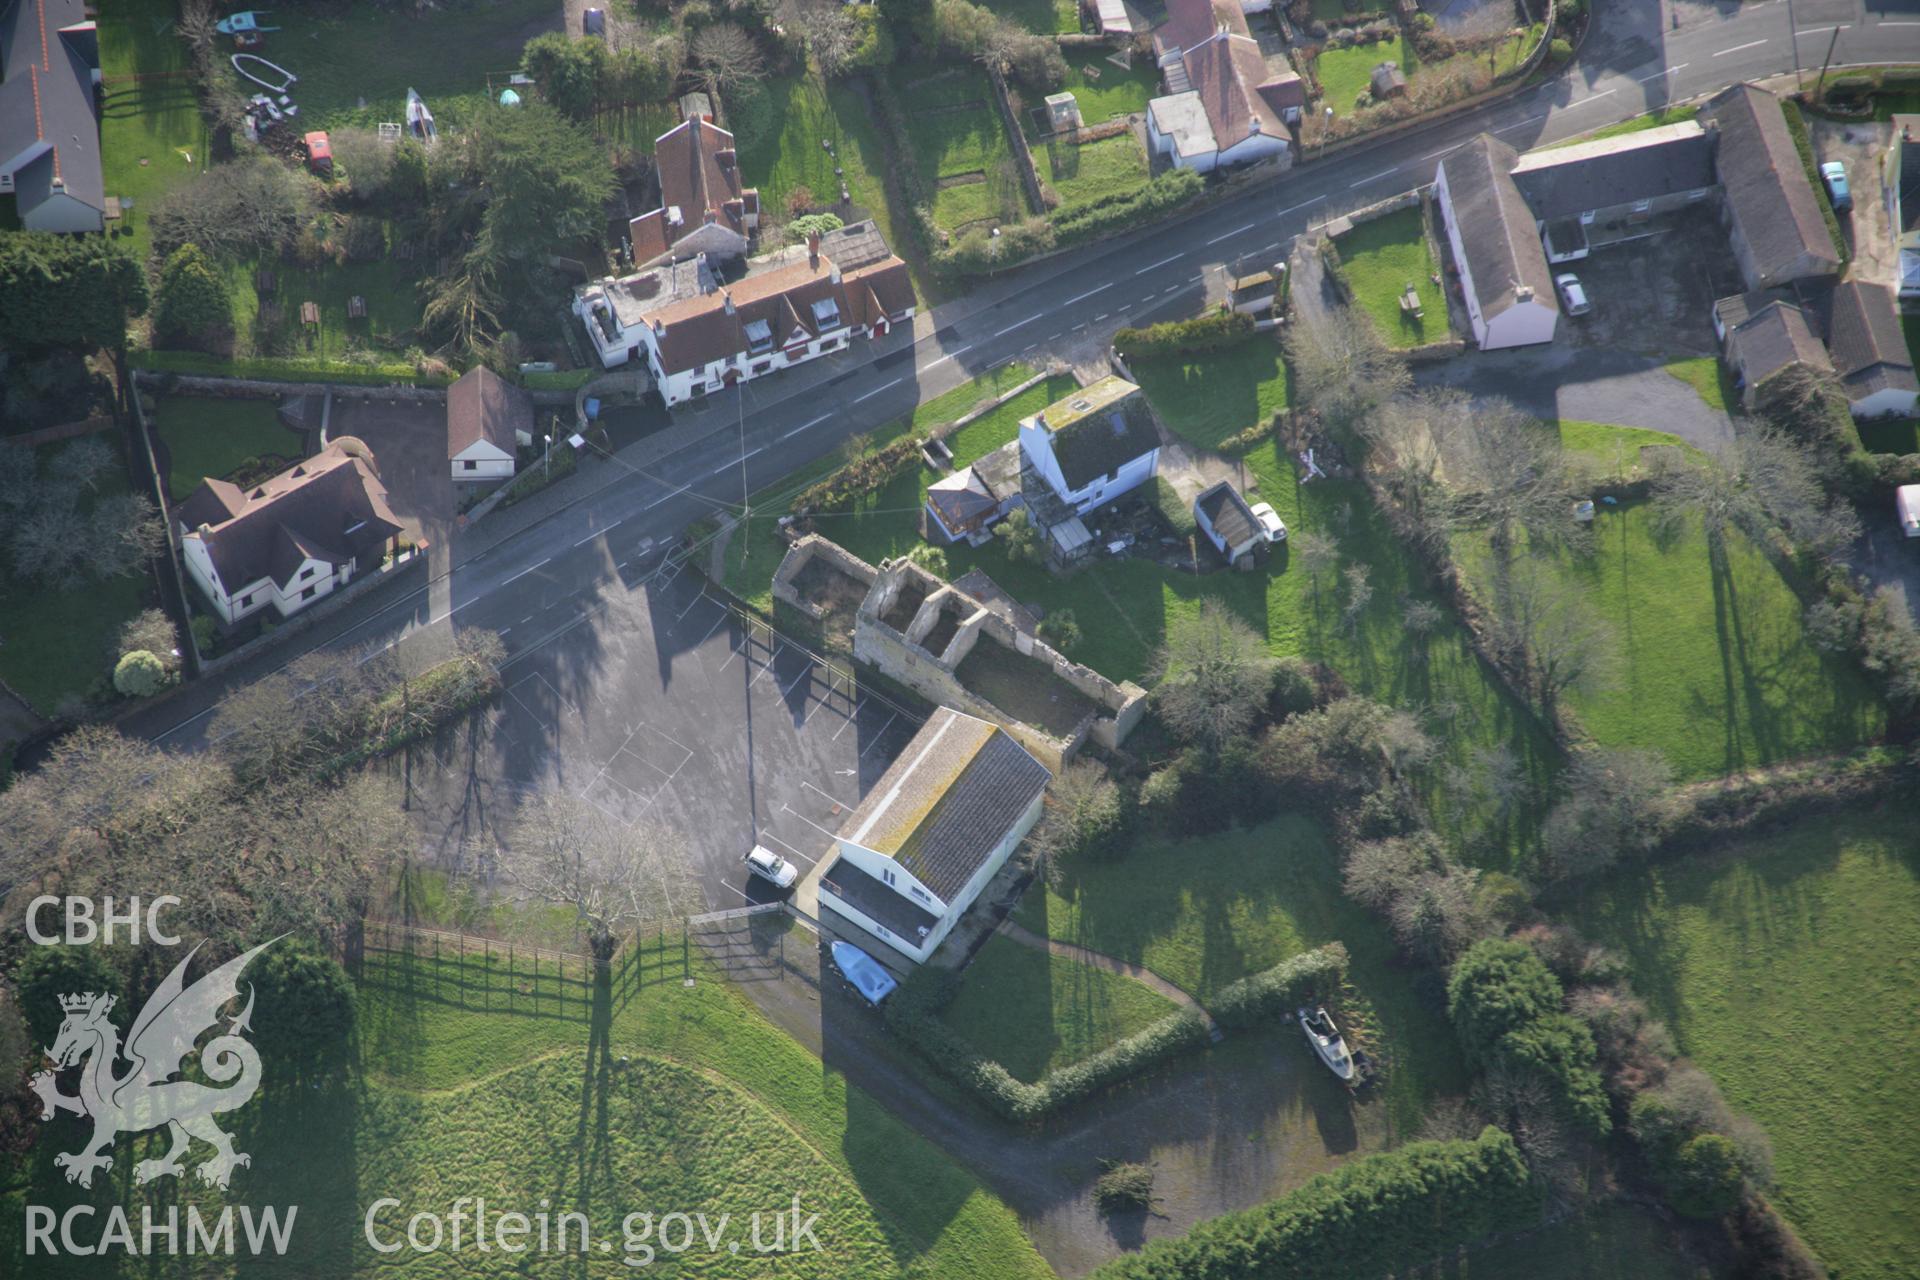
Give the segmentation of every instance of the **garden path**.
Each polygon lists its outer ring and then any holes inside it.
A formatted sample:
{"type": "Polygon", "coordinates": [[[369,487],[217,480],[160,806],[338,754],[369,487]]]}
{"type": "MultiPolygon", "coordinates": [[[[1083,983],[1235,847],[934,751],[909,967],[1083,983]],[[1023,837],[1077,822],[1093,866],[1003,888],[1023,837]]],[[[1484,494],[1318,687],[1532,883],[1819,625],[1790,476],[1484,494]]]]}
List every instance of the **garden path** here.
{"type": "Polygon", "coordinates": [[[1206,1021],[1210,1035],[1219,1036],[1217,1025],[1210,1013],[1189,993],[1149,969],[1075,944],[1041,936],[1007,918],[996,925],[996,932],[1026,946],[1047,951],[1051,955],[1080,963],[1139,982],[1180,1006],[1198,1012],[1206,1021]]]}

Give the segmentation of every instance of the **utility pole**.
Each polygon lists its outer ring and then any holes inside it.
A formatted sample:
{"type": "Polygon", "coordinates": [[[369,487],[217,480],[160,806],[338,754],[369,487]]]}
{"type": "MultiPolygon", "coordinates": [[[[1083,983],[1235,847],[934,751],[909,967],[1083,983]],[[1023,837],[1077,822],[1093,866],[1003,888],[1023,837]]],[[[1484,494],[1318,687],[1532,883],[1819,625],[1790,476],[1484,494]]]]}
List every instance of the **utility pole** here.
{"type": "Polygon", "coordinates": [[[1816,86],[1816,98],[1823,91],[1824,81],[1828,72],[1837,42],[1838,34],[1840,28],[1836,26],[1831,34],[1829,48],[1825,57],[1816,86]]]}
{"type": "Polygon", "coordinates": [[[744,379],[736,383],[740,459],[740,469],[742,488],[742,511],[740,526],[743,565],[750,554],[751,543],[746,534],[751,511],[747,474],[744,426],[744,379]]]}

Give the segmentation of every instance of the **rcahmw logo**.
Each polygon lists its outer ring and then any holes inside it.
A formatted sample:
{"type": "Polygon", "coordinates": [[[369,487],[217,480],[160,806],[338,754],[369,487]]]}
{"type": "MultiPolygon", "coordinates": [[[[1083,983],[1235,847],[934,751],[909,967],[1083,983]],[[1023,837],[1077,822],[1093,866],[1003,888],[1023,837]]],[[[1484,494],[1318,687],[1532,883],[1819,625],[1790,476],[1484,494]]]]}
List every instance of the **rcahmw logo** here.
{"type": "MultiPolygon", "coordinates": [[[[77,1151],[58,1153],[53,1160],[69,1181],[90,1188],[96,1173],[111,1167],[117,1137],[165,1127],[171,1144],[161,1157],[138,1161],[133,1170],[136,1185],[182,1174],[195,1138],[213,1150],[194,1170],[197,1179],[208,1186],[228,1189],[234,1170],[252,1163],[213,1118],[244,1106],[258,1089],[262,1070],[258,1053],[247,1039],[254,1000],[250,985],[240,1012],[225,1014],[225,1029],[197,1048],[201,1035],[218,1027],[225,1009],[240,998],[240,974],[271,942],[242,953],[189,986],[183,978],[197,946],[167,975],[133,1021],[123,1047],[118,1029],[108,1018],[116,999],[109,993],[77,992],[59,997],[64,1017],[49,1055],[54,1068],[36,1073],[28,1083],[42,1102],[44,1122],[67,1110],[92,1121],[92,1131],[77,1151]],[[56,1072],[79,1068],[77,1093],[61,1093],[56,1072]],[[212,1084],[181,1077],[189,1059],[198,1057],[198,1075],[212,1084]],[[115,1072],[122,1058],[131,1065],[115,1072]]],[[[86,1255],[118,1249],[143,1254],[156,1251],[156,1239],[166,1253],[234,1251],[233,1209],[224,1209],[210,1225],[194,1206],[187,1208],[184,1227],[171,1208],[160,1221],[145,1209],[138,1239],[123,1209],[110,1207],[98,1238],[90,1244],[76,1236],[97,1212],[91,1205],[73,1206],[60,1216],[47,1206],[27,1205],[26,1251],[86,1255]]],[[[252,1253],[285,1252],[298,1206],[282,1210],[242,1208],[243,1242],[252,1253]]]]}

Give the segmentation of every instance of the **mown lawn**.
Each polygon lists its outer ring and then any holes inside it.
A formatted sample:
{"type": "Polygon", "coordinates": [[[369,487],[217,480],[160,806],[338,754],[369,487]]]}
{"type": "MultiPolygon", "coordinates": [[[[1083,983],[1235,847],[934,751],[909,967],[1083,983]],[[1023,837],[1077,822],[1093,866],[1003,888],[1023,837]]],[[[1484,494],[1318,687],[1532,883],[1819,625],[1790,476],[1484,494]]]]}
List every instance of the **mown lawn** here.
{"type": "Polygon", "coordinates": [[[303,453],[303,436],[280,424],[273,401],[193,398],[185,396],[168,396],[158,399],[152,419],[171,456],[168,480],[171,497],[176,502],[184,501],[205,478],[226,478],[245,461],[263,454],[278,454],[297,460],[303,453]]]}
{"type": "Polygon", "coordinates": [[[782,75],[764,81],[779,129],[762,136],[736,138],[743,181],[761,191],[763,207],[784,220],[791,191],[804,185],[822,208],[837,201],[840,181],[847,183],[852,203],[866,211],[875,221],[890,247],[901,252],[904,240],[895,232],[885,193],[886,153],[868,110],[856,92],[843,83],[828,87],[812,76],[782,75]],[[841,178],[834,175],[836,165],[844,171],[841,178]]]}
{"type": "Polygon", "coordinates": [[[992,90],[984,72],[971,65],[898,63],[888,73],[907,110],[908,130],[923,177],[936,188],[933,214],[942,227],[956,231],[976,222],[1001,222],[1020,218],[1027,214],[1009,142],[992,100],[992,90]]]}
{"type": "Polygon", "coordinates": [[[1423,211],[1417,206],[1360,224],[1337,242],[1342,273],[1360,306],[1372,319],[1377,330],[1389,345],[1403,349],[1446,338],[1448,331],[1446,296],[1440,284],[1434,283],[1439,267],[1425,233],[1423,211]],[[1401,310],[1400,301],[1408,285],[1414,286],[1425,317],[1417,320],[1401,310]]]}
{"type": "MultiPolygon", "coordinates": [[[[142,609],[150,581],[142,572],[70,589],[17,580],[0,563],[0,678],[39,714],[50,718],[65,699],[85,697],[110,675],[119,654],[114,651],[122,625],[142,609]]],[[[126,493],[129,486],[118,459],[98,481],[97,497],[126,493]]],[[[60,445],[43,445],[36,449],[43,467],[60,445]]]]}
{"type": "MultiPolygon", "coordinates": [[[[361,6],[340,9],[292,7],[274,11],[269,21],[284,28],[269,35],[262,56],[300,77],[292,91],[303,130],[344,128],[350,124],[370,129],[381,122],[403,122],[407,89],[414,88],[429,105],[441,130],[456,129],[488,105],[506,84],[506,76],[519,67],[522,47],[535,35],[560,28],[560,10],[545,0],[497,0],[485,5],[432,10],[425,13],[361,6]]],[[[235,83],[253,93],[255,86],[236,75],[235,83]]]]}
{"type": "Polygon", "coordinates": [[[1134,191],[1148,182],[1149,168],[1145,151],[1131,132],[1083,145],[1057,141],[1043,143],[1033,150],[1041,178],[1059,194],[1063,209],[1134,191]]]}
{"type": "Polygon", "coordinates": [[[1336,852],[1316,823],[1303,817],[1285,816],[1254,828],[1183,840],[1144,840],[1119,860],[1074,871],[1058,892],[1037,880],[1016,909],[1015,919],[1034,931],[1141,964],[1206,1002],[1223,986],[1330,940],[1344,943],[1352,955],[1351,983],[1370,1011],[1371,1026],[1354,1028],[1368,1049],[1387,1063],[1386,1092],[1403,1129],[1413,1126],[1433,1098],[1463,1091],[1467,1078],[1441,1006],[1418,996],[1381,922],[1342,894],[1336,852]]]}
{"type": "Polygon", "coordinates": [[[1029,31],[1042,35],[1080,32],[1078,8],[1074,0],[986,0],[985,8],[1012,20],[1029,31]]]}
{"type": "MultiPolygon", "coordinates": [[[[1221,600],[1261,636],[1275,656],[1298,656],[1333,666],[1352,689],[1425,715],[1441,744],[1444,762],[1471,771],[1482,752],[1503,745],[1514,752],[1536,798],[1512,812],[1495,814],[1454,769],[1436,769],[1432,805],[1442,824],[1480,861],[1499,866],[1528,843],[1558,760],[1550,739],[1526,707],[1513,700],[1472,651],[1465,630],[1450,619],[1425,638],[1408,634],[1401,618],[1409,599],[1429,599],[1419,574],[1357,481],[1298,482],[1295,462],[1268,442],[1244,458],[1246,480],[1296,534],[1311,530],[1335,539],[1347,564],[1364,565],[1373,599],[1351,626],[1342,617],[1345,587],[1339,573],[1315,581],[1291,563],[1284,547],[1262,573],[1183,573],[1138,558],[1103,559],[1065,578],[1007,557],[999,543],[945,548],[953,575],[977,566],[1022,601],[1073,611],[1084,637],[1068,654],[1113,679],[1151,680],[1169,624],[1211,598],[1221,600]]],[[[1134,368],[1161,419],[1177,434],[1207,445],[1234,434],[1286,404],[1286,378],[1275,345],[1263,338],[1201,362],[1141,361],[1134,368]]],[[[916,514],[929,473],[899,479],[863,504],[868,513],[832,514],[818,521],[818,530],[872,562],[919,545],[916,514]]],[[[830,458],[754,499],[768,518],[748,540],[737,535],[727,554],[727,586],[753,603],[768,608],[771,577],[784,549],[770,523],[799,489],[837,464],[830,458]]],[[[1064,392],[1035,390],[949,442],[962,463],[1015,436],[1018,420],[1064,392]]],[[[921,409],[923,422],[954,417],[921,409]]]]}
{"type": "Polygon", "coordinates": [[[606,138],[618,146],[631,149],[641,155],[653,155],[656,139],[680,123],[678,111],[671,102],[641,104],[602,113],[597,117],[596,128],[606,138]]]}
{"type": "Polygon", "coordinates": [[[1778,1185],[1775,1200],[1835,1275],[1852,1280],[1888,1280],[1920,1274],[1920,1144],[1915,1144],[1915,1098],[1920,1096],[1920,1020],[1913,1015],[1920,937],[1920,811],[1909,803],[1865,813],[1809,819],[1779,833],[1739,842],[1719,853],[1620,874],[1584,894],[1572,915],[1581,929],[1628,960],[1634,987],[1672,1027],[1682,1049],[1716,1079],[1732,1106],[1758,1120],[1773,1141],[1778,1185]]]}
{"type": "MultiPolygon", "coordinates": [[[[495,947],[493,969],[370,951],[359,995],[360,1077],[352,1087],[323,1090],[268,1068],[265,1087],[240,1120],[239,1145],[254,1158],[234,1183],[257,1204],[299,1205],[295,1239],[303,1275],[391,1275],[395,1257],[374,1253],[363,1237],[363,1218],[377,1199],[392,1197],[377,1223],[403,1236],[412,1213],[448,1215],[459,1197],[486,1197],[489,1214],[579,1211],[611,1248],[594,1273],[637,1271],[645,1255],[627,1252],[626,1215],[704,1214],[717,1232],[722,1213],[730,1222],[714,1254],[701,1242],[677,1260],[662,1251],[655,1260],[668,1274],[737,1277],[928,1277],[974,1275],[1044,1280],[1052,1275],[1006,1207],[967,1172],[759,1015],[742,994],[694,953],[684,968],[678,936],[646,956],[644,984],[623,980],[597,1002],[582,985],[544,977],[545,998],[535,1011],[524,951],[514,1008],[502,1008],[509,985],[495,947]],[[796,1194],[820,1245],[763,1255],[748,1235],[753,1212],[763,1214],[761,1243],[772,1243],[774,1210],[792,1211],[796,1194]]],[[[588,1268],[579,1252],[529,1249],[503,1265],[474,1248],[470,1216],[463,1249],[404,1254],[407,1274],[428,1277],[488,1275],[578,1276],[588,1268]]],[[[33,1156],[26,1198],[63,1207],[78,1198],[50,1162],[62,1143],[42,1142],[33,1156]]],[[[87,1260],[35,1262],[35,1276],[133,1276],[146,1268],[87,1260]]],[[[0,1223],[0,1246],[20,1257],[21,1193],[12,1195],[0,1223]]],[[[218,1198],[183,1178],[181,1196],[205,1203],[218,1198]]]]}
{"type": "Polygon", "coordinates": [[[1003,936],[992,937],[967,966],[959,994],[943,1013],[943,1019],[977,1049],[1001,1063],[1016,1077],[1030,1082],[1099,1051],[1176,1011],[1173,1003],[1139,982],[1048,953],[1003,936]]]}
{"type": "Polygon", "coordinates": [[[100,0],[96,17],[104,83],[101,128],[101,151],[105,194],[133,200],[133,208],[118,225],[119,233],[129,237],[137,254],[144,257],[150,245],[146,219],[160,195],[206,170],[211,160],[207,134],[190,74],[186,46],[172,30],[177,6],[170,0],[100,0]]]}
{"type": "MultiPolygon", "coordinates": [[[[1563,552],[1546,553],[1537,563],[1577,592],[1585,608],[1608,622],[1612,667],[1592,690],[1574,693],[1569,700],[1584,727],[1603,744],[1652,748],[1662,753],[1684,779],[1704,778],[1804,755],[1848,748],[1878,735],[1885,723],[1884,706],[1850,662],[1815,651],[1805,637],[1800,601],[1775,567],[1743,534],[1730,533],[1724,556],[1716,555],[1697,524],[1668,543],[1656,537],[1649,507],[1634,502],[1598,508],[1595,552],[1584,560],[1563,552]]],[[[1495,568],[1484,531],[1456,534],[1454,549],[1477,595],[1497,603],[1495,568]]]]}
{"type": "MultiPolygon", "coordinates": [[[[1163,92],[1159,71],[1151,58],[1138,58],[1124,71],[1098,50],[1076,50],[1067,55],[1068,75],[1058,92],[1073,92],[1084,126],[1091,127],[1116,117],[1145,112],[1149,100],[1163,92]]],[[[1023,125],[1031,137],[1037,134],[1034,111],[1044,105],[1037,96],[1030,96],[1023,125]]]]}
{"type": "Polygon", "coordinates": [[[1722,363],[1717,357],[1698,357],[1671,362],[1665,366],[1668,373],[1692,386],[1708,406],[1725,413],[1738,404],[1738,395],[1733,388],[1722,363]]]}
{"type": "Polygon", "coordinates": [[[1696,118],[1700,109],[1698,103],[1663,108],[1608,125],[1581,136],[1547,144],[1541,149],[1550,149],[1567,146],[1580,142],[1598,140],[1630,134],[1696,118]]]}
{"type": "Polygon", "coordinates": [[[1331,107],[1338,116],[1352,114],[1361,93],[1370,93],[1372,71],[1383,61],[1393,60],[1410,80],[1418,65],[1411,43],[1403,33],[1393,39],[1375,44],[1339,49],[1327,47],[1316,58],[1314,66],[1322,88],[1321,108],[1331,107]]]}

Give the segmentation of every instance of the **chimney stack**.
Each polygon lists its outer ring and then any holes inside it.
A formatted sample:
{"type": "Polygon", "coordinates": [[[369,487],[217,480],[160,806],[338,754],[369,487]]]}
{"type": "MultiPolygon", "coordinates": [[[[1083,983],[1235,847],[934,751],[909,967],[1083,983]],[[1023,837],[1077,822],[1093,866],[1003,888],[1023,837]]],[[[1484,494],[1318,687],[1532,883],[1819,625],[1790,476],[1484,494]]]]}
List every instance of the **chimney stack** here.
{"type": "Polygon", "coordinates": [[[807,238],[808,258],[810,268],[815,270],[819,268],[821,239],[819,233],[810,233],[807,238]]]}
{"type": "Polygon", "coordinates": [[[727,315],[731,316],[736,314],[736,308],[730,292],[722,291],[724,309],[727,315]]]}

